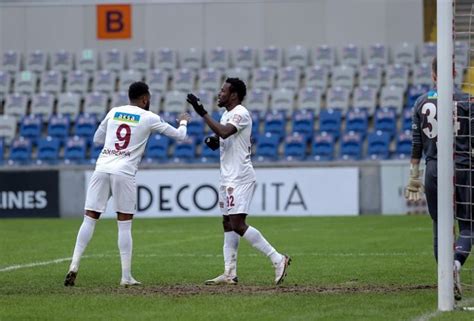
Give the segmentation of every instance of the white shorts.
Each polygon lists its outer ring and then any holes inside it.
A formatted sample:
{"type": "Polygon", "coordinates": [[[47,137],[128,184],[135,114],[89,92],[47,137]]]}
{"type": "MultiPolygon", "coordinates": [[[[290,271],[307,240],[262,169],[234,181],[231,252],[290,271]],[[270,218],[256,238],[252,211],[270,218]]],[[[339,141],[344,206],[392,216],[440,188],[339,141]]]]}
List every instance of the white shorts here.
{"type": "Polygon", "coordinates": [[[221,210],[222,215],[243,214],[248,214],[250,205],[252,200],[256,185],[255,182],[245,184],[237,185],[233,187],[225,186],[221,185],[219,189],[219,206],[221,210]]]}
{"type": "Polygon", "coordinates": [[[134,214],[136,209],[137,195],[135,177],[131,176],[130,177],[94,171],[90,181],[87,192],[85,206],[85,210],[89,210],[101,213],[105,211],[110,196],[112,196],[115,210],[117,212],[125,214],[134,214]]]}

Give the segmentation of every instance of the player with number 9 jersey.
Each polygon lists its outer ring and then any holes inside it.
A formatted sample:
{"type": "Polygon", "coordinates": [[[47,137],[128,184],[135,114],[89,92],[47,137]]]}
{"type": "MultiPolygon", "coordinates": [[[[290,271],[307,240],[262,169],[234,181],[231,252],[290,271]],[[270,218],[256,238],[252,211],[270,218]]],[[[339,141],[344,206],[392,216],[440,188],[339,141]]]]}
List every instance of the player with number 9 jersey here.
{"type": "Polygon", "coordinates": [[[132,277],[131,271],[132,249],[132,242],[131,229],[133,216],[136,210],[137,194],[135,180],[135,175],[149,137],[151,133],[159,133],[180,140],[185,139],[187,132],[187,123],[191,117],[185,112],[178,117],[179,128],[175,128],[162,120],[159,116],[149,111],[151,94],[150,96],[148,85],[142,82],[134,82],[129,89],[130,105],[112,108],[100,124],[93,138],[94,144],[105,144],[97,161],[95,170],[90,180],[86,196],[84,220],[78,233],[71,263],[64,282],[64,286],[74,286],[79,267],[80,260],[93,234],[97,220],[105,210],[108,201],[112,195],[114,208],[117,213],[118,235],[118,244],[121,258],[122,276],[120,284],[124,286],[139,285],[140,283],[132,277]]]}

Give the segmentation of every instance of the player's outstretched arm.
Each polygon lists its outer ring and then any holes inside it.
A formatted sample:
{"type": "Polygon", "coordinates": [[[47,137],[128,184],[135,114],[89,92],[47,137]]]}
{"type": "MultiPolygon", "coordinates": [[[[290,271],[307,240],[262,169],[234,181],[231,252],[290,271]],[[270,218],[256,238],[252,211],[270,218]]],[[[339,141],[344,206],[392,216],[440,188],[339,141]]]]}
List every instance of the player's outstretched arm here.
{"type": "Polygon", "coordinates": [[[181,141],[185,139],[187,132],[187,125],[191,118],[188,113],[183,113],[178,116],[178,122],[180,127],[176,128],[165,122],[164,122],[156,115],[157,119],[151,127],[153,132],[157,131],[162,134],[171,138],[181,141]]]}
{"type": "Polygon", "coordinates": [[[230,124],[223,125],[213,119],[208,113],[200,101],[195,95],[191,93],[187,95],[187,102],[191,104],[196,113],[203,118],[206,123],[217,136],[225,139],[230,136],[237,132],[237,128],[230,124]]]}

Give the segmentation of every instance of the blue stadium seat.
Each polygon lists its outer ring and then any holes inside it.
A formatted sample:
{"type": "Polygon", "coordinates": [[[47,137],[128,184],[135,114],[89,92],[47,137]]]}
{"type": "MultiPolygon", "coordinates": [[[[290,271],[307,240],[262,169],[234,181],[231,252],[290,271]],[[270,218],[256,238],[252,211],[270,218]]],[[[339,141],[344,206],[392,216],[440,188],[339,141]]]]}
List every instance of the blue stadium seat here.
{"type": "Polygon", "coordinates": [[[324,131],[327,132],[333,136],[336,141],[339,138],[341,129],[342,115],[341,111],[336,109],[324,109],[320,111],[319,127],[319,131],[322,132],[324,131]]]}
{"type": "Polygon", "coordinates": [[[69,135],[69,133],[70,121],[68,115],[58,114],[56,115],[52,115],[49,120],[47,132],[47,135],[53,137],[60,139],[62,145],[64,143],[69,135]]]}
{"type": "Polygon", "coordinates": [[[160,114],[160,116],[162,119],[163,120],[171,125],[176,127],[177,125],[177,118],[178,114],[175,112],[164,112],[160,114]]]}
{"type": "Polygon", "coordinates": [[[376,131],[368,134],[368,141],[367,158],[375,160],[388,159],[390,152],[390,145],[391,137],[385,132],[380,131],[376,131]]]}
{"type": "Polygon", "coordinates": [[[92,145],[93,137],[98,125],[98,121],[96,115],[92,114],[85,113],[81,114],[76,118],[74,130],[74,135],[84,138],[88,145],[92,145]]]}
{"type": "Polygon", "coordinates": [[[280,140],[286,135],[286,119],[285,112],[281,111],[279,111],[273,110],[275,111],[268,112],[264,117],[264,132],[267,133],[269,132],[273,134],[278,136],[280,140]]]}
{"type": "Polygon", "coordinates": [[[288,161],[292,161],[295,160],[300,161],[304,159],[306,155],[306,149],[307,145],[305,136],[297,132],[293,132],[292,134],[287,135],[285,139],[284,152],[285,159],[288,161]]]}
{"type": "Polygon", "coordinates": [[[406,107],[413,107],[418,97],[429,91],[430,87],[425,85],[413,85],[409,87],[407,91],[407,100],[406,107]]]}
{"type": "Polygon", "coordinates": [[[196,114],[193,113],[192,118],[192,120],[188,123],[187,128],[187,135],[194,137],[196,141],[200,141],[203,139],[204,133],[204,122],[202,118],[196,114]]]}
{"type": "Polygon", "coordinates": [[[93,144],[91,148],[90,154],[90,158],[89,160],[91,164],[95,164],[99,156],[102,151],[103,147],[103,145],[99,145],[93,144]]]}
{"type": "Polygon", "coordinates": [[[360,109],[352,109],[347,112],[346,119],[346,127],[345,131],[348,132],[353,131],[358,133],[364,138],[367,134],[368,129],[369,117],[368,113],[366,109],[360,109]]]}
{"type": "Polygon", "coordinates": [[[215,120],[219,122],[223,113],[223,110],[215,110],[213,111],[212,112],[211,117],[215,120]]]}
{"type": "Polygon", "coordinates": [[[353,132],[349,132],[344,134],[341,138],[340,153],[340,160],[360,160],[362,157],[362,150],[363,140],[360,134],[353,132]]]}
{"type": "Polygon", "coordinates": [[[334,159],[335,144],[335,140],[333,136],[329,133],[325,132],[319,132],[314,135],[312,143],[312,147],[311,154],[308,158],[308,160],[323,161],[330,161],[334,159]]]}
{"type": "Polygon", "coordinates": [[[410,158],[411,156],[412,142],[412,134],[410,130],[405,130],[397,135],[396,140],[396,148],[394,158],[403,159],[410,158]]]}
{"type": "Polygon", "coordinates": [[[9,164],[18,164],[25,165],[30,163],[32,155],[32,144],[30,140],[21,136],[12,141],[10,148],[9,164]]]}
{"type": "Polygon", "coordinates": [[[155,135],[150,136],[145,152],[145,162],[150,163],[158,161],[159,162],[166,162],[168,159],[168,152],[170,144],[170,139],[166,136],[158,134],[153,134],[155,135]]]}
{"type": "Polygon", "coordinates": [[[208,147],[204,142],[202,145],[201,159],[200,159],[202,163],[212,163],[219,162],[220,160],[220,153],[219,149],[218,149],[214,151],[208,147]]]}
{"type": "Polygon", "coordinates": [[[310,110],[298,110],[293,113],[292,122],[292,131],[300,134],[305,137],[306,141],[310,140],[314,133],[314,112],[310,110]]]}
{"type": "Polygon", "coordinates": [[[21,121],[20,128],[20,136],[22,136],[29,139],[33,144],[36,144],[41,135],[42,127],[42,120],[40,116],[38,115],[25,115],[21,121]]]}
{"type": "Polygon", "coordinates": [[[251,137],[252,143],[257,143],[259,138],[260,132],[260,116],[258,112],[252,112],[250,113],[252,120],[252,130],[251,137]]]}
{"type": "Polygon", "coordinates": [[[375,130],[379,130],[385,132],[386,132],[392,137],[395,135],[397,127],[396,122],[397,124],[397,120],[396,113],[393,109],[389,108],[384,108],[377,110],[375,114],[375,130]]]}
{"type": "Polygon", "coordinates": [[[37,154],[37,158],[36,163],[39,164],[55,164],[59,161],[60,140],[51,136],[47,136],[47,137],[39,139],[38,144],[37,154]]]}
{"type": "Polygon", "coordinates": [[[256,155],[256,161],[278,160],[278,149],[280,140],[280,136],[269,132],[261,135],[259,139],[257,144],[256,155]]]}
{"type": "Polygon", "coordinates": [[[409,107],[411,108],[405,108],[402,113],[402,130],[411,130],[412,124],[412,118],[413,108],[409,107]]]}
{"type": "Polygon", "coordinates": [[[64,164],[81,164],[85,163],[86,159],[86,155],[87,149],[86,141],[81,137],[77,136],[73,136],[68,138],[65,145],[64,154],[64,164]]]}
{"type": "Polygon", "coordinates": [[[180,141],[175,144],[174,157],[174,162],[180,163],[181,162],[193,162],[195,161],[196,153],[196,142],[194,137],[187,136],[184,141],[180,141]]]}

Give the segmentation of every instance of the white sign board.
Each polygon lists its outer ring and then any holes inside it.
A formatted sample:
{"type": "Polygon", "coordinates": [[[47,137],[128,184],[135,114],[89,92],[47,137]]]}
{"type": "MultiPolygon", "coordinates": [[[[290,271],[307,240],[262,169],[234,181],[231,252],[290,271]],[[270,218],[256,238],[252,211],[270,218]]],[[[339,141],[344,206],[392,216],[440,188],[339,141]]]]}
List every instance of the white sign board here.
{"type": "MultiPolygon", "coordinates": [[[[257,185],[251,205],[250,215],[275,216],[310,216],[359,215],[358,168],[279,168],[265,169],[259,168],[257,172],[257,185]]],[[[202,216],[217,216],[221,214],[218,205],[219,170],[213,169],[165,169],[161,170],[142,170],[138,172],[136,178],[138,198],[136,214],[140,217],[179,217],[202,216]]],[[[104,217],[114,217],[115,213],[110,200],[104,217]]],[[[88,171],[86,175],[86,188],[93,172],[88,171]]]]}

